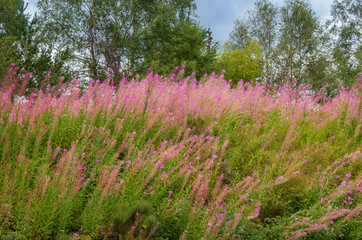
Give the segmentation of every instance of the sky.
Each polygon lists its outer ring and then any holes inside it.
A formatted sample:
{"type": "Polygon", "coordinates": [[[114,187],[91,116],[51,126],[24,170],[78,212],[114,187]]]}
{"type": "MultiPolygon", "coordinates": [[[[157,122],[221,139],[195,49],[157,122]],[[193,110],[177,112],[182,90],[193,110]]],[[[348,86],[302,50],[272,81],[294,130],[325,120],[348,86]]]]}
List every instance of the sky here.
{"type": "MultiPolygon", "coordinates": [[[[196,14],[199,17],[195,20],[199,21],[202,26],[206,28],[210,28],[214,41],[222,42],[227,41],[229,34],[233,29],[234,21],[245,16],[248,10],[252,10],[255,1],[251,0],[196,0],[197,8],[196,14]]],[[[334,0],[310,0],[312,8],[315,11],[321,22],[325,22],[326,20],[331,18],[330,13],[330,8],[334,0]]],[[[31,15],[37,10],[36,5],[37,0],[25,0],[29,5],[27,10],[31,15]]],[[[285,0],[270,0],[278,6],[282,6],[284,1],[285,0]]]]}

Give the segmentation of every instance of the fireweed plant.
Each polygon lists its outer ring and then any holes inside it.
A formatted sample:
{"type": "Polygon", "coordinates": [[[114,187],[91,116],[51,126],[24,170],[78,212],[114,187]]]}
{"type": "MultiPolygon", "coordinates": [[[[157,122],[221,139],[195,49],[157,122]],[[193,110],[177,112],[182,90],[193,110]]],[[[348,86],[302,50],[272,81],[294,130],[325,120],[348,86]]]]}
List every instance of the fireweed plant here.
{"type": "Polygon", "coordinates": [[[339,94],[333,98],[325,97],[323,90],[312,95],[305,84],[295,86],[291,83],[282,86],[240,82],[235,88],[231,88],[228,81],[213,73],[197,81],[193,76],[183,77],[183,69],[166,78],[150,72],[143,80],[124,80],[116,87],[110,78],[104,83],[91,80],[85,90],[80,89],[75,75],[71,84],[64,85],[61,78],[57,86],[48,86],[45,79],[40,90],[26,89],[31,75],[15,76],[16,68],[12,66],[0,88],[0,238],[9,239],[286,239],[361,239],[361,233],[358,229],[361,223],[361,169],[362,75],[351,89],[341,87],[339,94]]]}

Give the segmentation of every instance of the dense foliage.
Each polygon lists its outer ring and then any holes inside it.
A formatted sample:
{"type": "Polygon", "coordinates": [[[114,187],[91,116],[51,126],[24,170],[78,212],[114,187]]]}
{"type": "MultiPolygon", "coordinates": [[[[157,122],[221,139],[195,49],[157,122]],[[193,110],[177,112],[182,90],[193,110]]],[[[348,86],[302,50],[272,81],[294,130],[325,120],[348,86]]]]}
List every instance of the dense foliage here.
{"type": "Polygon", "coordinates": [[[288,82],[284,87],[241,82],[233,89],[222,76],[214,75],[206,76],[198,82],[193,76],[184,78],[182,68],[168,79],[152,73],[140,81],[123,81],[117,89],[111,78],[104,82],[91,80],[85,91],[79,90],[76,78],[68,85],[60,83],[54,87],[44,85],[43,89],[21,98],[26,88],[26,80],[19,84],[13,65],[0,89],[0,237],[4,239],[245,239],[360,239],[361,206],[362,90],[362,75],[351,90],[340,86],[340,93],[332,100],[322,92],[311,94],[307,85],[295,86],[288,82]]]}
{"type": "Polygon", "coordinates": [[[71,59],[69,55],[69,48],[59,49],[55,49],[51,43],[48,44],[41,40],[42,35],[40,29],[40,19],[35,15],[31,20],[29,15],[25,14],[26,6],[22,0],[3,0],[4,3],[0,2],[0,81],[3,81],[8,68],[13,63],[17,63],[17,74],[23,74],[31,72],[32,76],[29,87],[34,88],[40,88],[41,82],[48,73],[50,69],[53,73],[49,80],[49,84],[56,84],[61,75],[68,81],[71,79],[69,63],[71,59]],[[1,7],[3,3],[4,8],[1,7]]]}
{"type": "Polygon", "coordinates": [[[224,44],[225,50],[220,56],[218,67],[222,69],[226,70],[225,79],[231,79],[232,86],[235,86],[240,80],[244,80],[249,81],[256,78],[260,77],[263,75],[261,51],[262,51],[260,46],[258,42],[247,39],[244,43],[242,48],[236,48],[229,43],[224,44]]]}

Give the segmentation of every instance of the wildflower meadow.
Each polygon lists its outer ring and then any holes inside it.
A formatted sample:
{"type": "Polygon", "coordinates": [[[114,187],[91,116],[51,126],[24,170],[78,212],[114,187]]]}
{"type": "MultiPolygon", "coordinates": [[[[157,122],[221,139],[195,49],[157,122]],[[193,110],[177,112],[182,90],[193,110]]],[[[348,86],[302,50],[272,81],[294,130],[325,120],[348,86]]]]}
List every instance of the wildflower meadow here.
{"type": "Polygon", "coordinates": [[[333,98],[326,96],[323,88],[318,92],[311,92],[310,87],[288,78],[283,86],[271,85],[261,82],[240,82],[234,86],[220,74],[215,73],[196,79],[195,74],[186,77],[182,67],[166,78],[150,71],[146,76],[123,80],[116,85],[110,75],[105,82],[91,80],[86,85],[77,80],[77,74],[69,84],[63,84],[60,78],[58,85],[48,85],[46,76],[38,91],[27,87],[31,74],[18,76],[13,65],[0,87],[0,239],[243,239],[362,239],[361,223],[362,115],[362,74],[351,88],[340,85],[339,93],[333,98]]]}

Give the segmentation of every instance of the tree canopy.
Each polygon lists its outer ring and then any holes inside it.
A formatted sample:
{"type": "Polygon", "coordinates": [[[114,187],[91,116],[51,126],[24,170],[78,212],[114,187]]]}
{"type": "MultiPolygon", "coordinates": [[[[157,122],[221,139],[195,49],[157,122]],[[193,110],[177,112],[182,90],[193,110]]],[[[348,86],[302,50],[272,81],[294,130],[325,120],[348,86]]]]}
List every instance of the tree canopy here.
{"type": "Polygon", "coordinates": [[[228,41],[222,45],[217,42],[212,42],[212,29],[206,29],[197,21],[195,0],[57,0],[37,0],[38,12],[32,16],[26,14],[27,4],[22,0],[0,0],[0,80],[4,77],[10,64],[14,63],[17,67],[17,75],[32,71],[31,87],[39,87],[51,69],[51,73],[47,83],[54,85],[61,76],[65,82],[72,80],[72,73],[77,73],[81,80],[98,79],[104,82],[110,74],[116,83],[125,78],[133,78],[138,74],[144,75],[151,70],[165,76],[171,73],[175,67],[186,64],[186,75],[195,72],[198,79],[205,73],[226,70],[225,78],[231,78],[233,82],[256,80],[265,81],[269,84],[278,84],[292,80],[294,85],[305,84],[311,85],[315,91],[328,84],[331,95],[338,86],[339,81],[351,86],[361,70],[362,62],[362,11],[360,0],[335,0],[331,8],[332,19],[325,24],[321,22],[308,0],[285,0],[280,7],[269,0],[256,0],[251,10],[242,18],[236,20],[228,41]]]}

